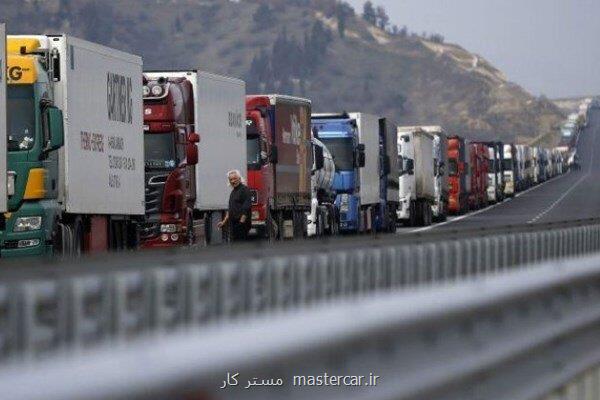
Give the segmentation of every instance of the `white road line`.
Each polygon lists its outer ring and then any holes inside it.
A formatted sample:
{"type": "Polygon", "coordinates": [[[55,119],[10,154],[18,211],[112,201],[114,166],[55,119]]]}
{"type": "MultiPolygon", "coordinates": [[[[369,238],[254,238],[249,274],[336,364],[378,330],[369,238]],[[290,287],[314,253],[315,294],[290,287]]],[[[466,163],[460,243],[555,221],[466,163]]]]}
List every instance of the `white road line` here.
{"type": "Polygon", "coordinates": [[[433,229],[456,222],[460,221],[465,219],[479,214],[488,211],[508,202],[527,193],[540,188],[549,183],[564,177],[571,173],[571,169],[568,172],[559,176],[550,179],[542,183],[532,187],[522,192],[517,193],[514,198],[509,198],[505,199],[505,201],[494,204],[483,209],[478,210],[461,216],[455,217],[447,221],[426,227],[419,228],[405,232],[408,233],[415,233],[427,231],[433,229]]]}
{"type": "Polygon", "coordinates": [[[531,224],[537,221],[543,217],[553,209],[572,191],[584,180],[591,175],[592,169],[594,163],[595,155],[595,150],[597,139],[597,135],[594,135],[594,138],[591,153],[589,167],[587,173],[584,175],[570,188],[560,197],[546,209],[534,218],[527,223],[531,224]]]}
{"type": "Polygon", "coordinates": [[[546,209],[531,220],[527,222],[529,223],[527,224],[531,224],[535,222],[544,216],[549,212],[557,205],[573,190],[586,178],[590,175],[586,174],[580,178],[575,184],[553,203],[546,209]]]}

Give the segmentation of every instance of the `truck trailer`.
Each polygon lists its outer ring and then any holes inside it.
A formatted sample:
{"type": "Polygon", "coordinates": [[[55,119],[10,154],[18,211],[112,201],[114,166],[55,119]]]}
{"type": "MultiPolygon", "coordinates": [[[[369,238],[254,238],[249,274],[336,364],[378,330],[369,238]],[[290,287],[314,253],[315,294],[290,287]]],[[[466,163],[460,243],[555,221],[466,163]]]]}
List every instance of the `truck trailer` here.
{"type": "Polygon", "coordinates": [[[337,194],[336,204],[340,212],[340,232],[349,232],[360,233],[388,227],[393,223],[381,216],[389,215],[381,196],[387,196],[387,182],[388,176],[391,171],[390,162],[383,161],[388,157],[384,155],[390,146],[385,133],[387,125],[386,120],[372,115],[361,113],[342,113],[340,114],[315,114],[312,118],[313,128],[318,132],[318,136],[332,154],[336,169],[334,181],[334,188],[337,194]],[[382,171],[385,166],[381,163],[387,163],[388,171],[382,171]]]}
{"type": "Polygon", "coordinates": [[[436,221],[442,221],[446,220],[448,212],[449,196],[449,176],[447,168],[448,162],[448,137],[441,126],[423,126],[422,129],[430,133],[434,136],[434,164],[435,186],[435,200],[432,207],[433,219],[436,221]]]}
{"type": "Polygon", "coordinates": [[[73,254],[137,247],[137,223],[144,214],[144,147],[142,135],[142,61],[139,57],[65,35],[8,36],[8,181],[9,194],[8,208],[0,237],[0,256],[5,257],[30,255],[73,254]]]}
{"type": "Polygon", "coordinates": [[[246,127],[248,174],[248,186],[253,194],[252,217],[252,226],[251,233],[274,240],[306,236],[306,214],[311,210],[311,172],[313,164],[313,155],[311,141],[311,100],[279,95],[252,95],[246,97],[246,127]]]}
{"type": "Polygon", "coordinates": [[[398,127],[398,148],[399,158],[402,166],[400,172],[400,208],[398,212],[398,220],[408,226],[430,226],[433,219],[432,206],[435,201],[434,153],[433,148],[434,136],[419,127],[398,127]]]}
{"type": "Polygon", "coordinates": [[[237,170],[245,177],[247,172],[247,144],[245,128],[245,82],[237,79],[216,75],[196,70],[147,72],[146,76],[150,81],[144,90],[145,107],[146,133],[146,212],[148,219],[142,234],[148,247],[158,247],[184,243],[194,243],[196,235],[194,225],[204,227],[204,231],[199,233],[207,244],[221,243],[228,238],[217,226],[227,212],[230,189],[227,184],[227,172],[237,170]],[[195,163],[190,163],[189,155],[193,159],[196,151],[195,163]],[[153,105],[157,110],[160,114],[152,113],[153,105]],[[201,137],[202,143],[196,146],[201,137]]]}
{"type": "Polygon", "coordinates": [[[471,177],[469,169],[470,154],[468,146],[464,138],[456,135],[448,136],[448,165],[450,185],[449,206],[449,211],[454,214],[461,214],[466,213],[469,209],[469,198],[471,191],[471,177]]]}

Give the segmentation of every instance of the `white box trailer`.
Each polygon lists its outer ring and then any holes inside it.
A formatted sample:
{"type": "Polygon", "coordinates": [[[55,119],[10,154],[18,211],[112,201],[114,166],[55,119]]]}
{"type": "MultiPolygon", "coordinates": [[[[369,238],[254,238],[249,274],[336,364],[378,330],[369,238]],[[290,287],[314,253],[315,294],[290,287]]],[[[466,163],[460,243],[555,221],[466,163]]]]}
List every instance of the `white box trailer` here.
{"type": "Polygon", "coordinates": [[[432,206],[436,199],[434,164],[434,136],[420,127],[408,126],[410,127],[398,127],[398,154],[402,161],[402,166],[400,174],[400,208],[398,212],[398,219],[408,226],[426,226],[432,224],[433,214],[432,206]]]}
{"type": "Polygon", "coordinates": [[[6,68],[6,35],[5,24],[0,23],[0,212],[7,212],[7,137],[7,117],[6,88],[6,80],[5,76],[6,68]]]}
{"type": "MultiPolygon", "coordinates": [[[[200,136],[198,163],[195,168],[195,180],[196,192],[195,205],[196,217],[205,218],[206,228],[212,232],[217,230],[216,224],[223,218],[223,213],[228,209],[228,201],[231,189],[227,184],[227,171],[238,170],[247,178],[247,157],[245,117],[246,86],[244,81],[238,79],[216,75],[196,70],[181,71],[149,72],[145,74],[151,78],[184,78],[191,82],[193,88],[194,104],[194,129],[200,136]]],[[[207,232],[208,237],[212,237],[212,242],[219,242],[218,237],[207,232]]]]}
{"type": "Polygon", "coordinates": [[[362,205],[378,204],[380,201],[380,153],[379,142],[380,118],[373,115],[362,113],[349,113],[349,117],[356,121],[358,131],[359,143],[364,144],[365,148],[365,166],[359,170],[360,188],[360,201],[362,205]]]}
{"type": "Polygon", "coordinates": [[[60,69],[54,73],[59,75],[54,85],[55,105],[63,111],[65,143],[60,153],[59,166],[59,198],[66,212],[76,214],[144,215],[144,155],[142,101],[142,58],[103,46],[65,35],[52,36],[35,36],[40,42],[42,50],[49,50],[60,69]]]}

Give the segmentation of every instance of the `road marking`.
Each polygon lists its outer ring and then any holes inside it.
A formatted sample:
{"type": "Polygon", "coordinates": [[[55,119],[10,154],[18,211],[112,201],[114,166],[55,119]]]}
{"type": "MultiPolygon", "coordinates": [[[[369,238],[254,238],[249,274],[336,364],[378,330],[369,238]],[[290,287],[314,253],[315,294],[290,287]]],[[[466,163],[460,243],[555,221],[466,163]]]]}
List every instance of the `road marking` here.
{"type": "Polygon", "coordinates": [[[560,197],[546,209],[531,220],[527,222],[530,224],[534,223],[542,218],[561,202],[568,194],[572,191],[585,179],[591,175],[592,169],[594,163],[595,157],[595,150],[597,139],[597,135],[594,135],[594,138],[591,153],[589,167],[587,173],[584,175],[570,188],[560,197]]]}
{"type": "Polygon", "coordinates": [[[572,172],[570,169],[567,173],[554,177],[540,184],[534,186],[528,189],[517,194],[512,198],[506,198],[503,202],[499,202],[491,205],[483,209],[477,210],[467,214],[461,216],[455,217],[447,221],[426,227],[419,228],[405,232],[406,233],[417,233],[427,231],[433,229],[456,222],[460,221],[465,219],[493,209],[503,204],[505,204],[511,201],[515,198],[519,197],[529,192],[540,188],[549,183],[565,177],[572,172]]]}
{"type": "Polygon", "coordinates": [[[544,216],[549,212],[557,205],[574,189],[586,178],[590,175],[589,174],[585,174],[568,190],[545,210],[539,214],[534,218],[532,220],[528,221],[528,224],[531,224],[535,222],[544,216]]]}

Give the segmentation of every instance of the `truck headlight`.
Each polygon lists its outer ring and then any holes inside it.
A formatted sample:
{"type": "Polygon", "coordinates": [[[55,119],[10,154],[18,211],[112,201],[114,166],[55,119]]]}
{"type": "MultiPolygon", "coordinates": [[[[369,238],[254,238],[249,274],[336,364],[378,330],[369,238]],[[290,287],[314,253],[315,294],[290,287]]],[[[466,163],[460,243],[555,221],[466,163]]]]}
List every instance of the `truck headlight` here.
{"type": "Polygon", "coordinates": [[[177,232],[177,226],[174,224],[162,224],[160,229],[161,233],[173,233],[177,232]]]}
{"type": "Polygon", "coordinates": [[[254,220],[258,220],[260,219],[260,215],[259,211],[252,211],[251,215],[251,219],[254,220]]]}
{"type": "Polygon", "coordinates": [[[42,216],[32,216],[30,217],[20,217],[16,219],[13,230],[14,232],[18,232],[33,231],[41,229],[42,223],[42,216]]]}

